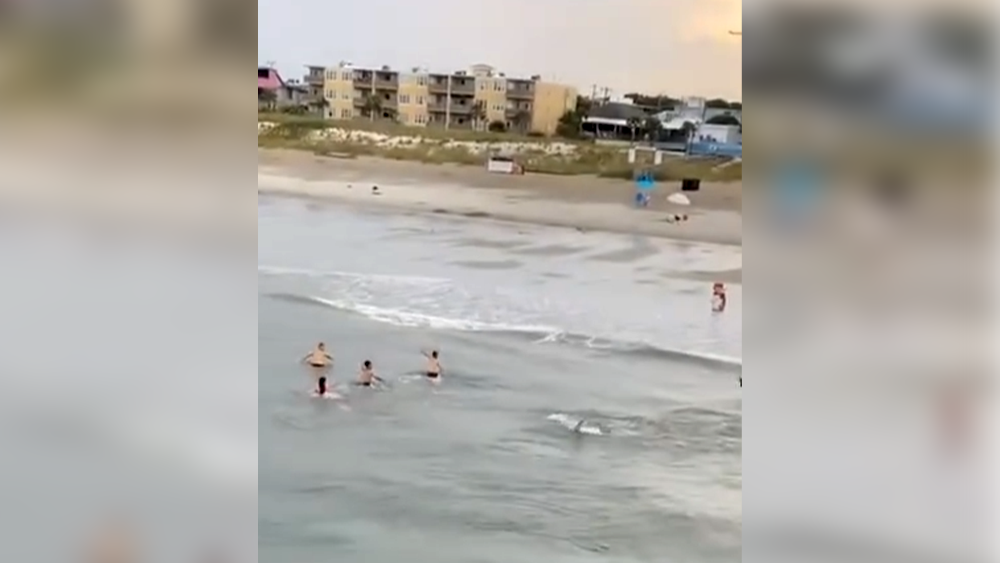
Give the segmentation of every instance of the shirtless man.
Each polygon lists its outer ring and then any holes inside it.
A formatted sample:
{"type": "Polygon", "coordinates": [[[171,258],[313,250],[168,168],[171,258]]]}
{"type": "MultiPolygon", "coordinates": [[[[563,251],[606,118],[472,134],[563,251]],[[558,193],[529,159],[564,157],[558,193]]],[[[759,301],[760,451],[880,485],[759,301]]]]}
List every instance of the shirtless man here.
{"type": "Polygon", "coordinates": [[[436,350],[429,353],[425,352],[423,353],[427,360],[425,374],[428,379],[433,380],[439,380],[443,373],[443,370],[439,358],[439,354],[436,350]]]}
{"type": "Polygon", "coordinates": [[[306,356],[302,361],[310,367],[319,372],[325,371],[332,367],[333,357],[327,352],[325,344],[321,342],[317,345],[315,349],[306,356]]]}
{"type": "Polygon", "coordinates": [[[376,382],[381,383],[384,381],[376,375],[373,368],[372,361],[366,360],[362,365],[358,380],[356,383],[357,386],[366,387],[372,387],[376,382]]]}

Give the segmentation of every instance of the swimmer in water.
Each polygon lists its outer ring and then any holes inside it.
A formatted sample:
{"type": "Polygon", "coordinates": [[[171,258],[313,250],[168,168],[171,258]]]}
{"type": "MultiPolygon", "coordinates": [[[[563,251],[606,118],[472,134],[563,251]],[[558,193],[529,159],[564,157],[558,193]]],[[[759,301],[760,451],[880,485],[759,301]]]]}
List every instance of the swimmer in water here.
{"type": "Polygon", "coordinates": [[[327,352],[325,343],[320,342],[313,351],[303,358],[302,362],[315,370],[324,371],[332,367],[333,361],[333,357],[327,352]]]}
{"type": "Polygon", "coordinates": [[[439,380],[443,374],[443,370],[440,361],[438,351],[434,350],[429,353],[425,352],[423,353],[427,360],[425,372],[426,377],[431,380],[439,380]]]}
{"type": "Polygon", "coordinates": [[[371,387],[376,383],[384,383],[384,381],[375,374],[372,362],[367,359],[362,365],[358,380],[356,383],[357,386],[366,387],[371,387]]]}
{"type": "Polygon", "coordinates": [[[329,392],[327,384],[327,378],[324,376],[322,376],[318,379],[316,391],[314,392],[317,397],[325,397],[329,396],[329,392]]]}

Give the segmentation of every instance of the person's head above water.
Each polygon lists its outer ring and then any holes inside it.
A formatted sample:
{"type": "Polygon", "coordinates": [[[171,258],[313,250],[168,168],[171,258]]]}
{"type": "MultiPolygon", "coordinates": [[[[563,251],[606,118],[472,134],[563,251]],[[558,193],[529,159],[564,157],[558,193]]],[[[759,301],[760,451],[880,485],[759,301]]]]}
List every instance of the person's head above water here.
{"type": "Polygon", "coordinates": [[[325,343],[321,342],[317,344],[317,350],[321,351],[325,351],[326,350],[326,346],[325,343]]]}
{"type": "Polygon", "coordinates": [[[431,352],[431,357],[435,359],[438,359],[439,355],[438,351],[435,350],[431,352]]]}
{"type": "Polygon", "coordinates": [[[373,369],[372,368],[372,362],[369,360],[365,360],[363,363],[363,368],[367,370],[373,369]]]}

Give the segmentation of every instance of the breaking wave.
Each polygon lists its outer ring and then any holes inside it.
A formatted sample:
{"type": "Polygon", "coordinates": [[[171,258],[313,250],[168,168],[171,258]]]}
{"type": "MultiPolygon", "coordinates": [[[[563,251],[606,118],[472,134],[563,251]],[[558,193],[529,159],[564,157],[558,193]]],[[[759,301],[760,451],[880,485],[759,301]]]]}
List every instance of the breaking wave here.
{"type": "Polygon", "coordinates": [[[581,347],[610,354],[618,354],[650,359],[692,363],[711,367],[742,371],[742,359],[697,351],[674,350],[647,343],[617,340],[566,331],[554,326],[526,324],[512,324],[438,316],[404,309],[383,307],[344,300],[284,293],[273,293],[266,296],[271,299],[310,306],[317,306],[366,317],[371,320],[405,328],[423,328],[451,331],[491,333],[529,340],[540,345],[557,344],[581,347]]]}

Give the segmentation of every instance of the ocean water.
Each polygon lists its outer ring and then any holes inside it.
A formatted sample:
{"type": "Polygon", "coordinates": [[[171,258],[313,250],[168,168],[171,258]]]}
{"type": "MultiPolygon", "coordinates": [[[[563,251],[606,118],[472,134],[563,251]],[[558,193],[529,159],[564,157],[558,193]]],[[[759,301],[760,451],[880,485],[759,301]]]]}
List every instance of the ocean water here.
{"type": "Polygon", "coordinates": [[[719,272],[743,266],[740,249],[429,216],[402,216],[294,201],[261,199],[258,220],[259,561],[272,563],[433,561],[471,563],[523,561],[572,562],[732,562],[742,560],[742,509],[741,288],[732,288],[732,309],[722,316],[709,313],[710,283],[685,281],[682,274],[719,272]],[[311,377],[297,362],[321,339],[337,357],[331,378],[345,398],[327,401],[310,397],[311,377]],[[421,349],[440,349],[447,374],[439,386],[420,379],[421,349]],[[384,390],[357,390],[348,384],[366,358],[389,383],[384,390]]]}
{"type": "Polygon", "coordinates": [[[245,270],[228,254],[181,246],[169,240],[34,219],[7,220],[0,225],[0,337],[4,343],[0,356],[0,524],[0,561],[80,561],[80,551],[109,520],[128,519],[134,526],[146,562],[193,561],[215,548],[247,561],[256,559],[256,528],[251,515],[256,511],[257,458],[257,414],[252,297],[245,270]]]}

